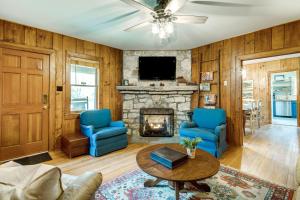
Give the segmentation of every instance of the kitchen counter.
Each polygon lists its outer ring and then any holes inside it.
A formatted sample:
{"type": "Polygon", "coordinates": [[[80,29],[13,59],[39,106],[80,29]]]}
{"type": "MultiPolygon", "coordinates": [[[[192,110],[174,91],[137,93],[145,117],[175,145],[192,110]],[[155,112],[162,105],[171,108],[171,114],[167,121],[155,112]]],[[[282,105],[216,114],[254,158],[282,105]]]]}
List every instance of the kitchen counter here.
{"type": "Polygon", "coordinates": [[[280,102],[288,102],[297,101],[295,100],[288,100],[278,99],[280,100],[275,100],[273,101],[280,102]]]}
{"type": "Polygon", "coordinates": [[[296,100],[287,100],[281,99],[283,100],[274,100],[273,103],[273,116],[276,117],[283,117],[296,118],[297,116],[297,104],[296,100]]]}

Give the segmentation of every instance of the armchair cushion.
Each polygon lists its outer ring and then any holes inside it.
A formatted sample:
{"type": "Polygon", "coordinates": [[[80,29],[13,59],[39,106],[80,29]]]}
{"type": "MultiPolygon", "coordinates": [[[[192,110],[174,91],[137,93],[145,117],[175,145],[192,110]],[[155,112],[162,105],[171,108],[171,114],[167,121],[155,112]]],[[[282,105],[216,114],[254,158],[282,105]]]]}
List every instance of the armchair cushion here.
{"type": "Polygon", "coordinates": [[[197,127],[196,123],[194,122],[190,122],[184,121],[186,122],[181,123],[180,128],[193,128],[197,127]]]}
{"type": "Polygon", "coordinates": [[[181,137],[185,137],[192,138],[201,137],[203,141],[204,140],[214,142],[218,140],[218,137],[213,133],[214,131],[212,130],[200,128],[183,128],[179,130],[179,132],[181,137]]]}
{"type": "Polygon", "coordinates": [[[85,111],[80,114],[80,124],[85,125],[91,125],[95,128],[97,128],[108,127],[111,121],[111,113],[109,109],[103,109],[101,110],[95,110],[85,111]]]}
{"type": "Polygon", "coordinates": [[[198,127],[203,128],[211,129],[215,129],[215,127],[219,126],[226,123],[226,114],[224,110],[222,109],[210,109],[200,108],[196,108],[193,113],[193,120],[197,125],[198,127]]]}
{"type": "Polygon", "coordinates": [[[109,126],[112,127],[125,127],[125,123],[122,121],[113,121],[111,122],[110,122],[109,126]]]}
{"type": "Polygon", "coordinates": [[[125,134],[127,132],[127,128],[125,127],[106,127],[104,128],[95,129],[94,131],[94,133],[91,137],[92,140],[96,141],[100,139],[103,139],[113,137],[118,135],[125,134]]]}

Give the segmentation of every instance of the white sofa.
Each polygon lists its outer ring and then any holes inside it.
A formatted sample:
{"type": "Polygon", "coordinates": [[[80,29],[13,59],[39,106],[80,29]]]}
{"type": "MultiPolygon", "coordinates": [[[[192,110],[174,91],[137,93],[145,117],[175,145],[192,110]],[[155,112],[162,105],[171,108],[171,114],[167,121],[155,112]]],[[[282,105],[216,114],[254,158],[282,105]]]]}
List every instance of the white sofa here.
{"type": "Polygon", "coordinates": [[[14,162],[8,162],[0,166],[0,199],[3,200],[9,199],[20,200],[31,200],[35,199],[52,200],[87,200],[91,199],[95,192],[100,186],[102,181],[102,177],[101,173],[91,172],[87,172],[77,177],[61,173],[61,171],[58,167],[42,164],[22,166],[14,162]]]}

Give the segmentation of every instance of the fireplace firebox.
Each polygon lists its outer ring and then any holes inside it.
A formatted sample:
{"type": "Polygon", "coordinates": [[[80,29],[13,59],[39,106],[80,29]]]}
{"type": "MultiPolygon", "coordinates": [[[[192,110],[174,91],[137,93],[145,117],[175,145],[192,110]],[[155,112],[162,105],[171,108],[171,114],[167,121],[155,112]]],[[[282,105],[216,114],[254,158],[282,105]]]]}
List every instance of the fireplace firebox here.
{"type": "Polygon", "coordinates": [[[174,110],[171,108],[141,108],[140,111],[140,136],[147,137],[172,137],[174,134],[174,110]]]}

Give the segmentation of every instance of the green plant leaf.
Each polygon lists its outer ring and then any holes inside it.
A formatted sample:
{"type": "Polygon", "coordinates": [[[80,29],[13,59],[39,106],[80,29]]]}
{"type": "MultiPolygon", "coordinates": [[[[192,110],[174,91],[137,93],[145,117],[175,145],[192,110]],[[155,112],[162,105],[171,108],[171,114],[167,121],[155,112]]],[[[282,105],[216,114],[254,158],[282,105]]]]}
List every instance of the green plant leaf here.
{"type": "Polygon", "coordinates": [[[190,139],[191,138],[184,137],[186,138],[182,138],[181,143],[182,146],[189,149],[195,149],[197,145],[201,142],[202,142],[202,138],[198,137],[190,139]]]}

